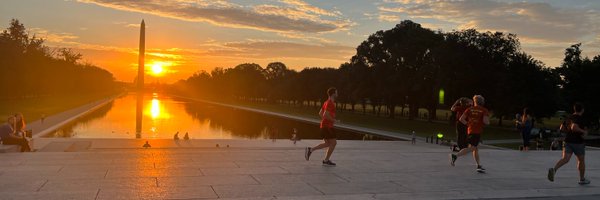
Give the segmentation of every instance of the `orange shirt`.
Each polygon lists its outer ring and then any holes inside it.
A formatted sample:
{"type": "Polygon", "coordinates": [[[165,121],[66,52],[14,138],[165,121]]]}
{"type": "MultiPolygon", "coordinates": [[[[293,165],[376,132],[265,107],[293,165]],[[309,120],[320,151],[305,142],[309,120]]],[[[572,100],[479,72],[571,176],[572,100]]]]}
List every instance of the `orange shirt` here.
{"type": "MultiPolygon", "coordinates": [[[[330,116],[335,119],[335,102],[334,102],[330,99],[329,99],[323,104],[322,109],[323,110],[329,112],[330,116]]],[[[326,119],[322,117],[320,128],[333,128],[333,123],[335,122],[326,119]]]]}
{"type": "Polygon", "coordinates": [[[475,106],[465,110],[463,115],[467,116],[466,117],[467,123],[467,133],[470,134],[481,134],[483,130],[484,123],[483,120],[484,116],[488,116],[489,114],[487,109],[481,106],[475,106]]]}

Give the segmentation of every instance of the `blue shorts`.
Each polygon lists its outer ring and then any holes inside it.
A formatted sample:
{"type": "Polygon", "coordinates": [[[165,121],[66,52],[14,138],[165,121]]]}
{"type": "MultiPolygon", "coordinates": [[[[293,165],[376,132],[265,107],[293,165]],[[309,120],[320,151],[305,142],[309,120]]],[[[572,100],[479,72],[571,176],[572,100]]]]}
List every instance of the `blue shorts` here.
{"type": "Polygon", "coordinates": [[[573,153],[577,156],[584,156],[585,154],[585,144],[581,144],[569,143],[565,142],[563,147],[566,154],[570,154],[573,153]]]}

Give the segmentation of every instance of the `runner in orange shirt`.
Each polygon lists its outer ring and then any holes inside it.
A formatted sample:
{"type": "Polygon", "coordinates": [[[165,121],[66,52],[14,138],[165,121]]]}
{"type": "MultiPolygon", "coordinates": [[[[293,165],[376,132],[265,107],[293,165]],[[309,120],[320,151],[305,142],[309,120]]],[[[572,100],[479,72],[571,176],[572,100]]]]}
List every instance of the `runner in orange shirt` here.
{"type": "Polygon", "coordinates": [[[462,149],[456,154],[450,154],[450,163],[453,167],[457,158],[464,155],[468,154],[469,152],[473,152],[473,157],[476,162],[477,166],[477,172],[483,173],[486,170],[480,165],[480,161],[478,151],[478,145],[480,141],[481,134],[484,126],[489,124],[489,114],[488,110],[484,106],[484,100],[483,96],[479,95],[475,95],[473,98],[474,106],[465,110],[463,114],[460,118],[460,122],[467,125],[467,139],[469,146],[468,148],[462,149]]]}
{"type": "Polygon", "coordinates": [[[314,147],[306,147],[305,152],[305,159],[308,161],[312,153],[316,150],[324,148],[328,148],[325,158],[322,163],[327,166],[335,166],[336,164],[331,161],[330,158],[337,144],[335,131],[333,127],[336,121],[335,116],[336,116],[335,105],[335,101],[338,95],[337,89],[332,87],[327,90],[328,99],[323,105],[319,113],[320,118],[321,117],[320,131],[324,142],[314,147]]]}

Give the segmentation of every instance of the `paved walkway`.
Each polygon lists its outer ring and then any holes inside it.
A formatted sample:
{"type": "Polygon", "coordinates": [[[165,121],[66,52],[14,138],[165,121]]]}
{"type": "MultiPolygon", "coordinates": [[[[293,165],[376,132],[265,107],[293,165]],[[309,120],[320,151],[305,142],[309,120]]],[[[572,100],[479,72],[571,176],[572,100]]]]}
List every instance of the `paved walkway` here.
{"type": "Polygon", "coordinates": [[[97,109],[113,101],[118,95],[98,100],[60,113],[46,117],[43,122],[39,120],[29,122],[28,120],[26,129],[31,129],[33,132],[33,138],[39,138],[76,119],[96,110],[97,109]]]}
{"type": "Polygon", "coordinates": [[[316,152],[309,162],[303,159],[303,147],[318,144],[318,140],[303,140],[294,145],[290,140],[197,140],[176,142],[172,140],[148,140],[152,147],[148,149],[140,148],[147,140],[125,139],[64,139],[38,138],[35,145],[41,152],[0,154],[0,193],[3,199],[308,199],[464,199],[487,198],[545,198],[562,199],[567,197],[589,199],[597,199],[600,195],[600,170],[599,151],[587,151],[587,175],[592,181],[592,185],[582,186],[577,185],[577,173],[574,160],[559,171],[555,182],[546,181],[546,169],[558,159],[561,153],[557,151],[532,151],[525,153],[507,150],[485,149],[481,151],[482,163],[488,172],[484,174],[477,174],[471,157],[459,158],[456,168],[448,165],[448,147],[422,143],[413,145],[405,141],[340,141],[332,160],[338,163],[337,167],[325,167],[320,164],[324,151],[316,152]]]}
{"type": "MultiPolygon", "coordinates": [[[[557,151],[531,151],[525,153],[511,150],[483,149],[481,153],[482,163],[489,171],[485,174],[475,173],[472,158],[468,157],[460,158],[455,168],[448,165],[448,147],[423,143],[412,145],[405,141],[340,141],[333,159],[339,165],[335,167],[325,167],[320,164],[324,151],[315,153],[310,162],[303,159],[303,147],[318,144],[319,140],[303,140],[295,144],[288,140],[206,140],[176,141],[164,139],[148,140],[152,147],[148,149],[141,148],[147,140],[133,139],[82,139],[36,138],[34,146],[39,152],[29,153],[10,153],[0,154],[0,199],[345,199],[474,199],[479,198],[500,199],[505,198],[600,199],[600,162],[598,158],[600,151],[591,150],[587,152],[587,175],[592,181],[592,185],[582,186],[577,185],[577,173],[574,160],[558,172],[555,183],[546,181],[546,169],[558,159],[561,153],[557,151]]],[[[36,122],[28,124],[38,134],[52,126],[61,123],[77,114],[110,101],[106,100],[75,109],[71,114],[63,114],[47,118],[43,125],[36,122]]]]}

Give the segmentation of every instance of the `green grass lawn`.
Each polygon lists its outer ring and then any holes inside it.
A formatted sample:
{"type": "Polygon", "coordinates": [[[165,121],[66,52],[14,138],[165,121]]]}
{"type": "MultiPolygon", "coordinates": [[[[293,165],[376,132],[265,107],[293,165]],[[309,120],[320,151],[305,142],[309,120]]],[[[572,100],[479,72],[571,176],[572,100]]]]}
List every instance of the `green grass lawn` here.
{"type": "Polygon", "coordinates": [[[5,123],[8,116],[18,112],[22,113],[27,122],[34,121],[40,119],[43,115],[48,116],[62,112],[97,100],[103,98],[105,98],[115,94],[109,94],[106,93],[102,94],[89,94],[83,95],[79,94],[67,95],[61,95],[40,97],[22,98],[8,99],[0,100],[0,122],[5,123]]]}
{"type": "MultiPolygon", "coordinates": [[[[407,133],[413,130],[420,136],[430,136],[433,134],[442,133],[451,138],[455,138],[455,131],[454,124],[447,121],[428,122],[424,120],[410,120],[400,117],[393,119],[385,117],[380,117],[370,114],[364,115],[360,112],[353,113],[349,111],[344,111],[338,110],[337,117],[344,124],[348,124],[370,128],[395,132],[403,132],[407,133]]],[[[235,102],[235,104],[259,109],[269,111],[316,119],[318,119],[318,114],[319,108],[303,106],[305,107],[280,104],[256,103],[252,102],[235,102]]],[[[513,129],[508,127],[498,127],[493,125],[485,127],[483,138],[488,140],[497,139],[520,139],[520,134],[513,129]]],[[[505,120],[508,124],[513,122],[505,120]]]]}

